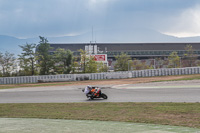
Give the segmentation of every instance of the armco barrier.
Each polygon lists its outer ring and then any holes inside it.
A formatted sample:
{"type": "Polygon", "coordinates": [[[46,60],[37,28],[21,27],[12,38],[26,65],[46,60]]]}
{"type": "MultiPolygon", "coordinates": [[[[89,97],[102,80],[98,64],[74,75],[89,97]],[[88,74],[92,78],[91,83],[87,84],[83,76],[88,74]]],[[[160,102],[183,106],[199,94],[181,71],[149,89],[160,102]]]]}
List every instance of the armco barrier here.
{"type": "Polygon", "coordinates": [[[81,74],[68,74],[54,75],[50,75],[32,76],[28,76],[12,77],[8,77],[0,78],[0,84],[12,84],[31,83],[37,83],[38,81],[51,82],[73,81],[91,80],[108,79],[119,79],[128,78],[147,77],[161,76],[176,75],[183,75],[196,74],[200,74],[200,67],[189,67],[185,68],[174,68],[156,69],[139,70],[133,71],[114,72],[97,73],[81,74]]]}

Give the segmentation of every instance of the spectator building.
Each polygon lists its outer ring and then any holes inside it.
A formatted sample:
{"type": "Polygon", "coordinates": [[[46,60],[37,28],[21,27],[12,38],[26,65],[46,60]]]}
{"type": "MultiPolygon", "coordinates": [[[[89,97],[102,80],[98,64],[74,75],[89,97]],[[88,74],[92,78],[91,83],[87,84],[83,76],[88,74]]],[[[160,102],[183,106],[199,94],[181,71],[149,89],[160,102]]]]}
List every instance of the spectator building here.
{"type": "Polygon", "coordinates": [[[115,61],[115,56],[119,55],[122,53],[124,53],[130,56],[132,60],[137,59],[137,60],[152,59],[159,58],[164,59],[168,57],[173,51],[177,52],[178,56],[182,58],[186,53],[185,49],[187,45],[192,45],[193,50],[194,49],[193,53],[199,57],[200,55],[200,43],[196,43],[192,42],[193,43],[68,43],[64,44],[50,43],[50,46],[54,48],[49,52],[52,53],[58,48],[68,49],[72,51],[75,57],[76,56],[80,56],[80,52],[77,50],[81,49],[86,50],[88,54],[93,55],[106,55],[106,56],[109,66],[115,61]]]}
{"type": "Polygon", "coordinates": [[[89,53],[87,54],[107,54],[107,58],[109,59],[113,59],[114,60],[116,55],[118,55],[122,53],[126,53],[128,55],[132,58],[142,59],[146,59],[158,57],[167,57],[174,51],[176,51],[181,58],[186,52],[185,47],[188,45],[192,45],[192,46],[194,50],[194,54],[200,56],[200,43],[71,43],[61,44],[51,43],[50,46],[54,48],[49,52],[53,53],[57,48],[62,48],[71,50],[74,54],[74,56],[79,56],[80,54],[81,53],[77,50],[81,49],[85,50],[89,53]]]}

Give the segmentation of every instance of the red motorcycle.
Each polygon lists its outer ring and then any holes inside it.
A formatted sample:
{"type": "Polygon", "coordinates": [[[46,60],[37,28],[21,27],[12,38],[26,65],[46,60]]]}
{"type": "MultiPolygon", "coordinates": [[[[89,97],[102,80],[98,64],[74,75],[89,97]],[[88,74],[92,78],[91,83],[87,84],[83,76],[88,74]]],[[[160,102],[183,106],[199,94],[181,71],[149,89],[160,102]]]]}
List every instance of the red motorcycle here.
{"type": "MultiPolygon", "coordinates": [[[[86,94],[87,98],[91,99],[92,100],[95,98],[100,98],[107,99],[108,97],[106,94],[101,92],[101,88],[97,87],[92,87],[92,88],[88,94],[86,94]]],[[[84,88],[82,91],[84,92],[84,88]]]]}

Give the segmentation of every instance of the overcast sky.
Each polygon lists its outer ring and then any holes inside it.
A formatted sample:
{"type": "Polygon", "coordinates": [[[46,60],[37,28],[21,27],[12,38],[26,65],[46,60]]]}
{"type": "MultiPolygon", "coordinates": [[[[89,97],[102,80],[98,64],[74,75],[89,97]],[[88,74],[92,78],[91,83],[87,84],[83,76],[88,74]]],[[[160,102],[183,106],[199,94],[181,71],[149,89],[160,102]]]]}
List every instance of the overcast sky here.
{"type": "Polygon", "coordinates": [[[80,35],[91,31],[92,27],[97,31],[111,30],[115,31],[140,29],[151,29],[169,35],[180,37],[200,36],[200,0],[0,0],[0,35],[7,35],[22,38],[29,38],[41,36],[50,37],[73,36],[80,35]]]}

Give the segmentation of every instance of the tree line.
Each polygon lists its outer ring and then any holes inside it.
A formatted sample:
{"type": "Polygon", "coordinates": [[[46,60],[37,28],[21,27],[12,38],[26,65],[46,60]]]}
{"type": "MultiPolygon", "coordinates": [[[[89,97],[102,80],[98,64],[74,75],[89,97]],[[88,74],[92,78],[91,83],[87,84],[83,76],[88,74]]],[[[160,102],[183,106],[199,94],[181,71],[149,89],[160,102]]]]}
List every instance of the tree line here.
{"type": "Polygon", "coordinates": [[[65,74],[74,73],[89,73],[104,72],[108,71],[108,66],[102,63],[97,63],[93,57],[88,56],[87,52],[81,49],[79,50],[80,54],[80,57],[74,57],[72,51],[63,49],[62,48],[58,48],[52,53],[54,54],[50,54],[49,51],[53,49],[48,42],[47,38],[39,36],[40,40],[38,45],[34,44],[30,44],[26,43],[25,45],[20,45],[18,46],[22,49],[22,53],[16,58],[13,54],[6,51],[4,54],[0,52],[0,77],[19,76],[41,75],[65,74]],[[37,46],[37,51],[35,51],[35,50],[37,46]]]}
{"type": "Polygon", "coordinates": [[[138,70],[149,69],[168,68],[174,68],[189,67],[200,66],[200,60],[198,59],[198,55],[194,53],[195,49],[191,46],[193,45],[188,44],[184,49],[185,49],[185,54],[181,56],[180,57],[176,51],[171,52],[169,56],[168,57],[160,58],[155,58],[143,60],[133,59],[131,59],[131,57],[124,53],[120,54],[122,55],[118,55],[114,58],[116,58],[116,63],[114,66],[115,71],[119,71],[138,70]]]}
{"type": "MultiPolygon", "coordinates": [[[[26,43],[25,45],[19,45],[22,51],[22,53],[18,55],[18,59],[13,54],[6,51],[4,54],[0,52],[0,77],[19,76],[42,75],[64,74],[75,73],[88,73],[107,72],[110,68],[105,64],[96,62],[94,57],[89,55],[85,50],[79,49],[80,56],[74,57],[72,51],[63,49],[58,47],[53,53],[54,54],[50,54],[49,51],[53,50],[53,49],[48,42],[47,38],[39,36],[40,41],[38,45],[34,44],[30,44],[26,43]],[[37,46],[37,52],[35,50],[37,46]]],[[[176,51],[172,52],[167,59],[156,58],[154,59],[149,59],[146,61],[134,59],[124,53],[119,55],[115,56],[116,60],[114,67],[114,71],[122,71],[135,70],[150,69],[161,68],[165,65],[164,67],[173,68],[186,67],[199,66],[200,64],[199,59],[198,61],[198,56],[194,54],[194,50],[192,45],[187,45],[185,48],[186,53],[182,57],[178,56],[176,51]]]]}

